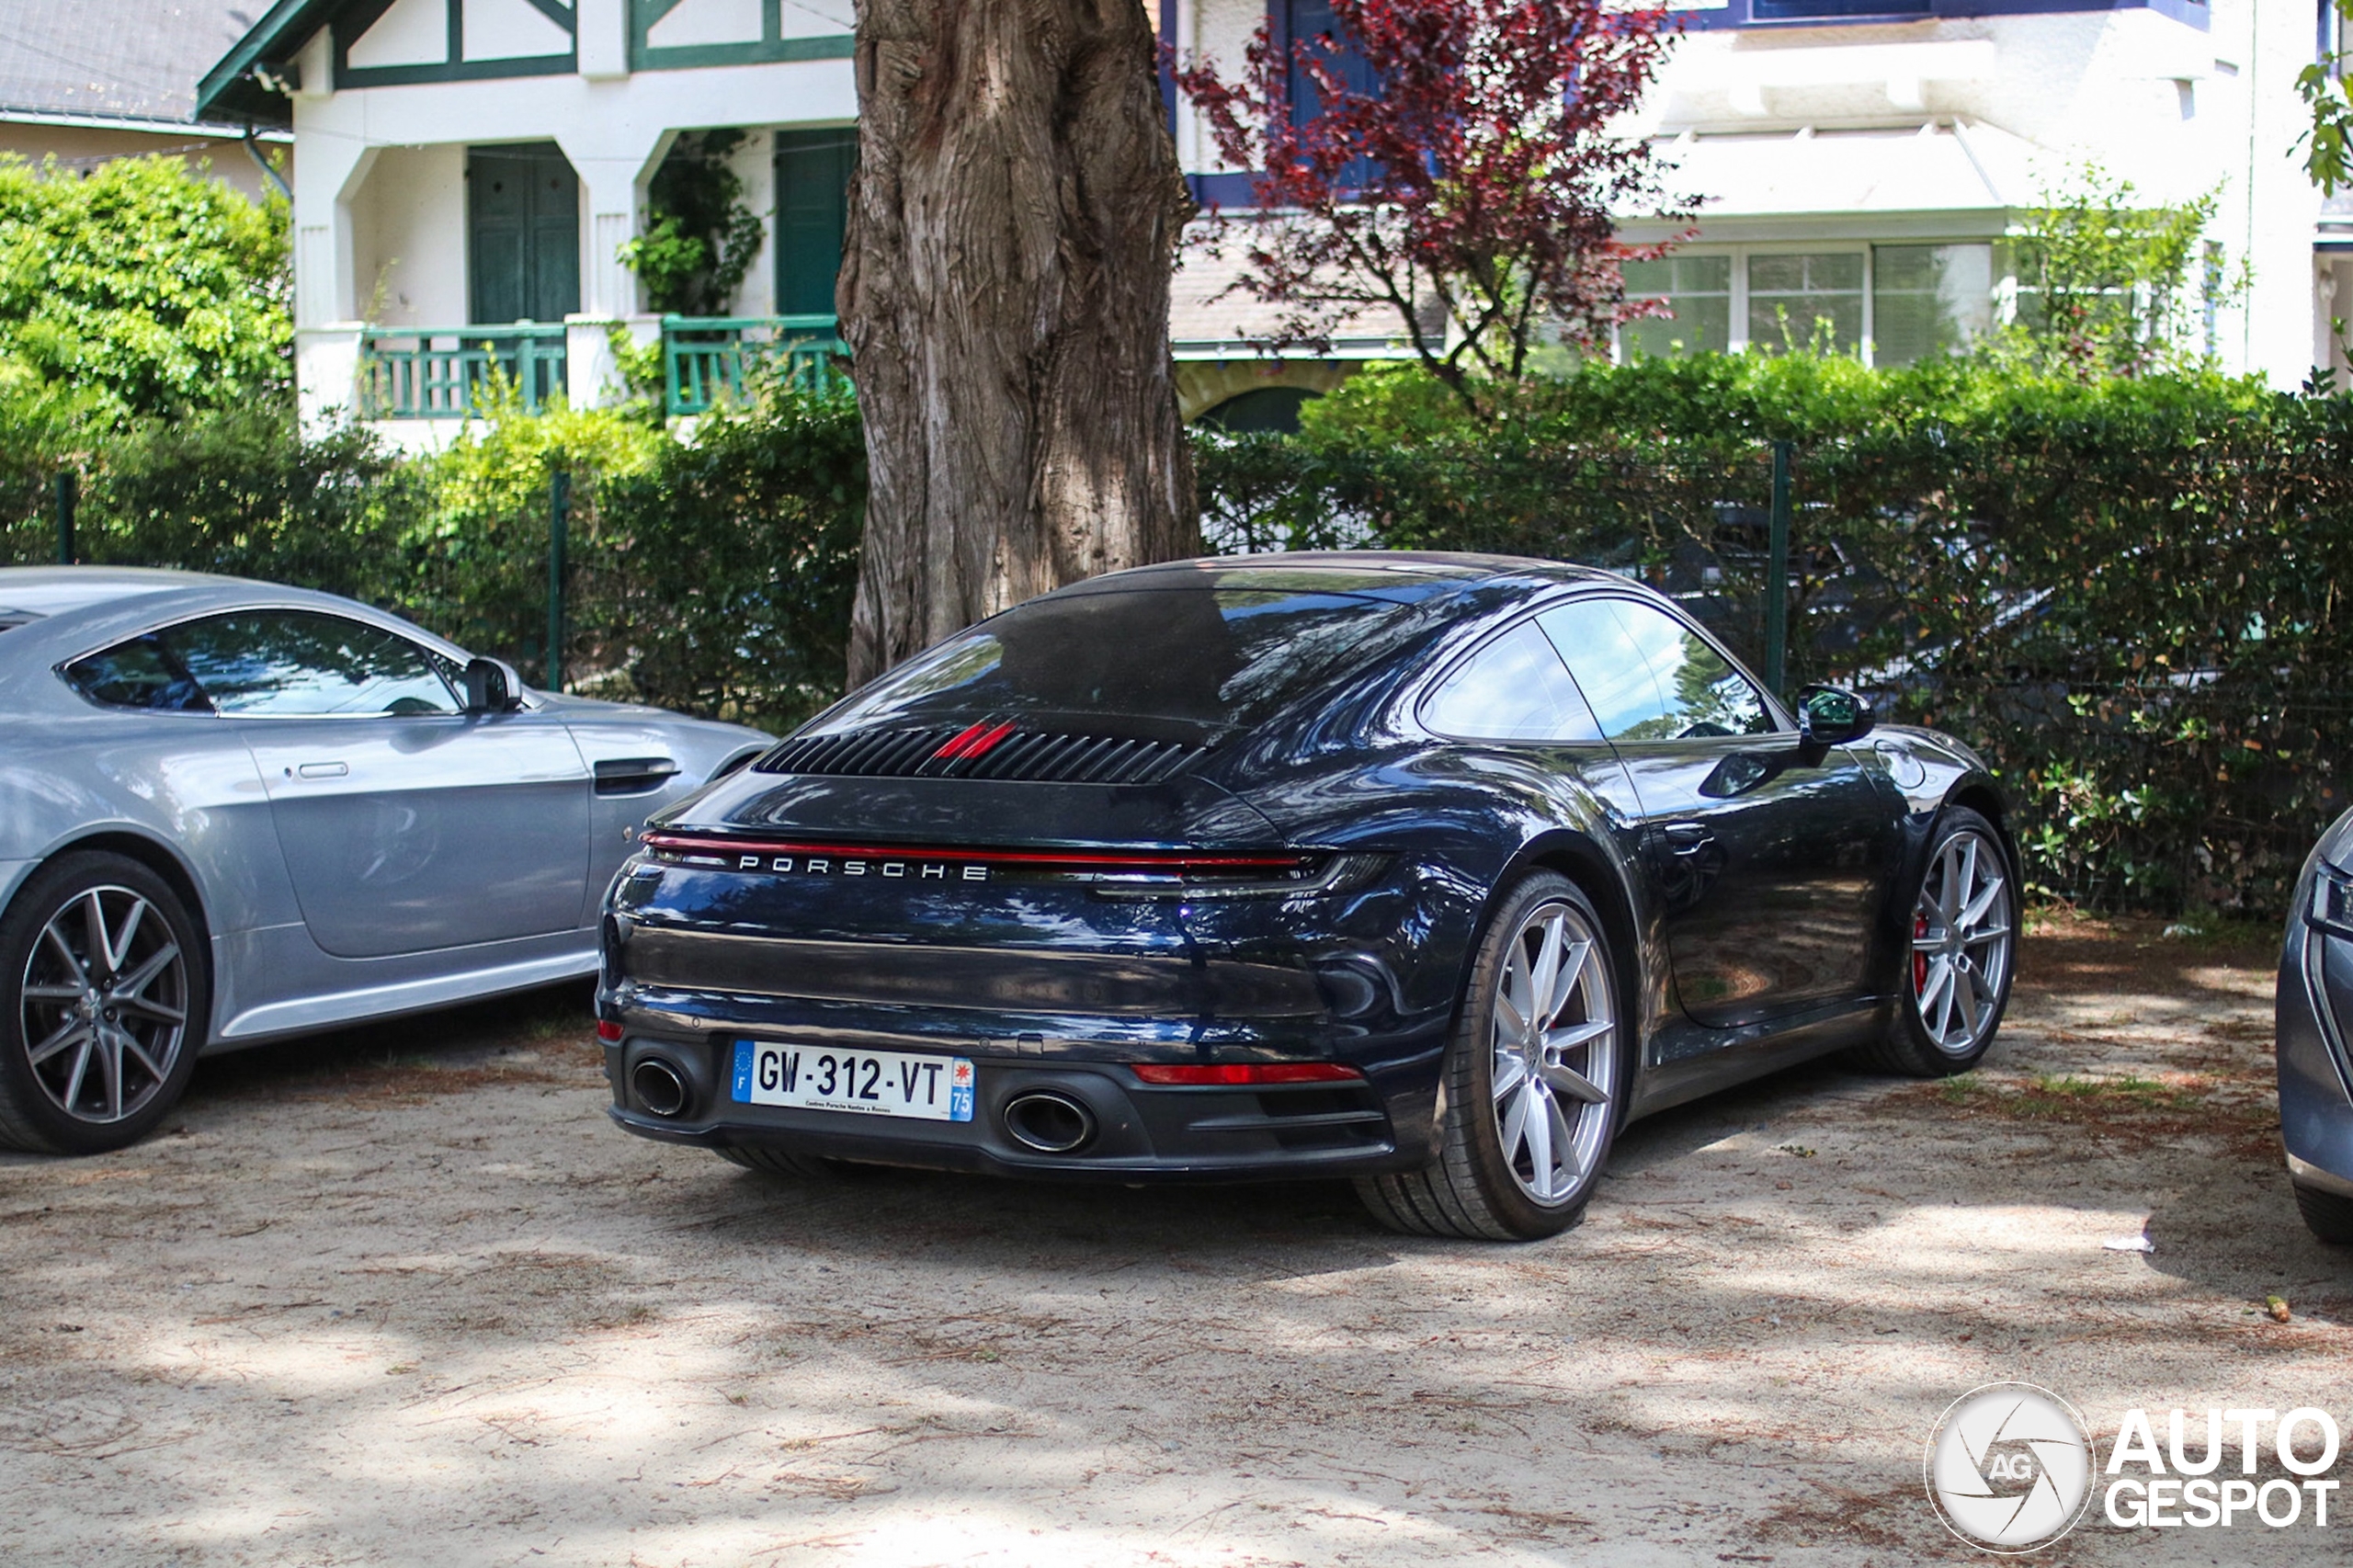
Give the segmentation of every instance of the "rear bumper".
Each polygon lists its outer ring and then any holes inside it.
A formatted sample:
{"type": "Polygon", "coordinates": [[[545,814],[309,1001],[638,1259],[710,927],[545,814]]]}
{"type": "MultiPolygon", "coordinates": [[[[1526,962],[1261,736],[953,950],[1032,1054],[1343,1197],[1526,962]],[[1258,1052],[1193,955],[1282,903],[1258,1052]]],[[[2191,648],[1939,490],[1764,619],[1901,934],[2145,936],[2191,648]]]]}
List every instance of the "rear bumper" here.
{"type": "Polygon", "coordinates": [[[721,1031],[697,1039],[634,1033],[607,1049],[607,1073],[614,1093],[608,1115],[623,1130],[652,1139],[710,1147],[764,1147],[875,1163],[997,1175],[1131,1182],[1161,1178],[1212,1181],[1369,1174],[1421,1165],[1428,1114],[1424,1096],[1399,1083],[1406,1105],[1396,1108],[1376,1080],[1233,1087],[1148,1085],[1120,1062],[970,1054],[975,1065],[974,1115],[961,1123],[738,1104],[728,1097],[733,1034],[721,1031]],[[1045,1153],[1024,1146],[1009,1131],[1005,1110],[1016,1097],[1042,1090],[1083,1105],[1094,1126],[1085,1144],[1065,1153],[1045,1153]],[[686,1105],[673,1116],[656,1116],[631,1091],[633,1070],[650,1056],[678,1069],[689,1088],[686,1105]],[[1414,1131],[1401,1150],[1398,1110],[1414,1131]]]}
{"type": "Polygon", "coordinates": [[[608,1059],[617,1123],[644,1136],[710,1146],[756,1146],[938,1168],[1133,1181],[1157,1176],[1218,1179],[1385,1171],[1423,1164],[1472,909],[1460,881],[1398,858],[1381,881],[1228,900],[1106,896],[1082,878],[1011,871],[986,879],[877,872],[790,876],[767,862],[744,868],[642,861],[615,885],[607,921],[599,1016],[623,1034],[608,1059]],[[734,1044],[746,1037],[843,1051],[965,1058],[975,1063],[975,1117],[966,1124],[741,1104],[732,1100],[734,1044]],[[1006,1102],[1029,1089],[1063,1094],[1085,1109],[1095,1133],[1082,1148],[1046,1154],[1017,1142],[1005,1121],[1006,1102]],[[1136,1064],[1243,1066],[1305,1063],[1346,1066],[1361,1079],[1275,1085],[1148,1085],[1136,1064]],[[657,1115],[633,1084],[639,1062],[659,1052],[688,1087],[673,1115],[657,1115]]]}

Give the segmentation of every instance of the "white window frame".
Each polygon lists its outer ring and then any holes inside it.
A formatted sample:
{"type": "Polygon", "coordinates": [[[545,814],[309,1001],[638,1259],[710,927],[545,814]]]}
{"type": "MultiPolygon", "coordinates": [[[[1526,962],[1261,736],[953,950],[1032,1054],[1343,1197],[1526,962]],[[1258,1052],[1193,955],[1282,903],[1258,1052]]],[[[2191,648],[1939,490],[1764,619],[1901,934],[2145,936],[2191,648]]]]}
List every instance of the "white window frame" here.
{"type": "MultiPolygon", "coordinates": [[[[1743,352],[1750,347],[1748,264],[1751,256],[1798,255],[1859,255],[1863,262],[1861,337],[1858,349],[1862,364],[1870,365],[1874,321],[1872,295],[1875,279],[1872,253],[1875,241],[1813,241],[1795,240],[1783,242],[1712,244],[1702,243],[1677,246],[1672,254],[1677,256],[1726,256],[1732,257],[1729,352],[1743,352]]],[[[1612,358],[1621,362],[1624,358],[1622,334],[1613,331],[1612,358]]],[[[1924,244],[1943,243],[1932,241],[1906,242],[1924,244]]]]}
{"type": "MultiPolygon", "coordinates": [[[[1868,368],[1876,365],[1876,250],[1881,244],[1910,246],[1986,244],[1995,248],[1995,321],[2005,324],[2014,314],[2017,282],[2006,265],[2001,242],[1975,234],[1949,237],[1907,236],[1867,240],[1799,240],[1731,244],[1697,243],[1674,247],[1674,256],[1731,256],[1730,352],[1742,352],[1750,347],[1748,261],[1751,256],[1794,255],[1860,255],[1862,261],[1861,339],[1856,351],[1859,361],[1868,368]]],[[[1622,327],[1612,332],[1611,358],[1621,364],[1626,358],[1622,327]]]]}

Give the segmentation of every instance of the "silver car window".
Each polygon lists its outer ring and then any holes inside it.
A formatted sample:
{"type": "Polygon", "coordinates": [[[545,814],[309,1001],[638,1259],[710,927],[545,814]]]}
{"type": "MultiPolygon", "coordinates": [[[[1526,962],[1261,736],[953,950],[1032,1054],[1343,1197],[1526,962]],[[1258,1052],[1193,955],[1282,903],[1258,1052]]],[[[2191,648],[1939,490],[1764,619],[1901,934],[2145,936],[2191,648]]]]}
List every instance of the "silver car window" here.
{"type": "Polygon", "coordinates": [[[344,618],[305,611],[241,611],[181,625],[163,634],[165,644],[222,714],[242,717],[299,717],[454,714],[461,710],[453,690],[426,650],[389,631],[344,618]]]}

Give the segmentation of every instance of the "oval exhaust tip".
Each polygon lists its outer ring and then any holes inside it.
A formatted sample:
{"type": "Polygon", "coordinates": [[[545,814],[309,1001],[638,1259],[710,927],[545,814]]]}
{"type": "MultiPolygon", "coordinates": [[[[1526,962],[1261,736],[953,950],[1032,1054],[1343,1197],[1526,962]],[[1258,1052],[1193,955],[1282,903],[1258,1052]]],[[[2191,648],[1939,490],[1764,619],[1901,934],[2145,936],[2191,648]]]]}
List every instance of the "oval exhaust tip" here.
{"type": "Polygon", "coordinates": [[[682,1075],[674,1065],[661,1059],[650,1057],[640,1062],[631,1072],[631,1082],[632,1089],[641,1104],[652,1114],[665,1118],[676,1117],[686,1108],[688,1090],[682,1075]]]}
{"type": "Polygon", "coordinates": [[[1018,1143],[1038,1153],[1058,1154],[1075,1153],[1090,1142],[1097,1131],[1094,1114],[1076,1098],[1056,1091],[1032,1090],[1016,1096],[1006,1103],[1002,1118],[1008,1133],[1018,1143]]]}

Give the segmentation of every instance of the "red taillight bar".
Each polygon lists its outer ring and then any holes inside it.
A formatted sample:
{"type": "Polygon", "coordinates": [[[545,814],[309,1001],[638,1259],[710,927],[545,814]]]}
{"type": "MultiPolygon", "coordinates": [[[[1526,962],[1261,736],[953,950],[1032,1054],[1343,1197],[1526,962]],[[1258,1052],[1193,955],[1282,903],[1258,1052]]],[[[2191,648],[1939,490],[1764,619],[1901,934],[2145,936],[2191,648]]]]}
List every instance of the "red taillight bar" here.
{"type": "Polygon", "coordinates": [[[598,1019],[596,1028],[596,1036],[601,1043],[619,1043],[624,1037],[624,1027],[619,1021],[610,1019],[598,1019]]]}
{"type": "Polygon", "coordinates": [[[1203,854],[1188,851],[1102,853],[1075,851],[980,849],[918,846],[884,846],[798,841],[774,841],[647,831],[640,839],[648,847],[679,853],[821,856],[923,859],[987,864],[1062,865],[1126,868],[1147,872],[1177,872],[1195,868],[1287,869],[1304,867],[1312,858],[1294,854],[1203,854]]]}
{"type": "Polygon", "coordinates": [[[1364,1075],[1359,1068],[1334,1062],[1287,1062],[1278,1063],[1193,1064],[1131,1063],[1131,1069],[1143,1083],[1159,1085],[1253,1085],[1279,1084],[1361,1081],[1364,1075]]]}

